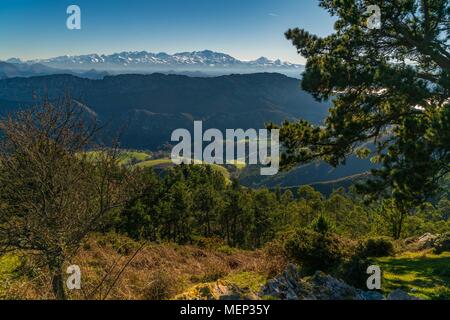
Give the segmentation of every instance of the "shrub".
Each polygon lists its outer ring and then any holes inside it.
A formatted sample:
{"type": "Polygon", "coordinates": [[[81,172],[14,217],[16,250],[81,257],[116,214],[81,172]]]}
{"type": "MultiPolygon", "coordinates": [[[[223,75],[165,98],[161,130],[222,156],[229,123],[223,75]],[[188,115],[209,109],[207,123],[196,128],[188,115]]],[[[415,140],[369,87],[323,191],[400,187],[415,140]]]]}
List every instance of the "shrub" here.
{"type": "Polygon", "coordinates": [[[207,271],[204,275],[199,278],[198,279],[199,282],[204,283],[214,282],[217,281],[225,276],[226,276],[227,273],[220,268],[214,268],[212,269],[207,271]]]}
{"type": "Polygon", "coordinates": [[[354,256],[347,261],[348,262],[343,263],[342,267],[340,271],[340,277],[348,284],[361,289],[367,290],[366,284],[368,276],[367,271],[368,267],[374,264],[374,261],[367,257],[363,257],[359,255],[354,255],[354,256]]]}
{"type": "Polygon", "coordinates": [[[173,275],[167,272],[159,270],[155,273],[152,278],[149,284],[145,287],[144,292],[144,300],[168,300],[174,297],[178,293],[178,289],[177,284],[179,281],[179,279],[173,275]]]}
{"type": "Polygon", "coordinates": [[[225,245],[225,241],[217,237],[211,237],[193,236],[192,239],[192,245],[199,246],[197,247],[208,249],[215,249],[225,245]]]}
{"type": "Polygon", "coordinates": [[[443,234],[438,237],[435,243],[435,248],[434,250],[436,254],[441,254],[444,252],[449,251],[450,253],[450,232],[448,232],[443,234]]]}
{"type": "Polygon", "coordinates": [[[367,239],[359,246],[358,251],[358,255],[361,257],[381,257],[392,256],[395,252],[394,245],[390,238],[384,237],[375,237],[367,239]]]}
{"type": "Polygon", "coordinates": [[[237,251],[236,249],[231,247],[227,245],[221,245],[223,246],[219,246],[216,250],[219,254],[220,253],[227,255],[233,255],[237,251]]]}
{"type": "Polygon", "coordinates": [[[268,274],[268,278],[273,278],[282,272],[286,267],[288,263],[284,246],[282,240],[277,239],[270,242],[265,245],[262,251],[264,256],[265,262],[263,266],[261,266],[263,271],[268,274]]]}
{"type": "Polygon", "coordinates": [[[306,229],[300,229],[288,238],[285,243],[285,250],[288,256],[303,267],[303,272],[310,274],[318,270],[325,272],[327,272],[337,267],[342,260],[343,256],[341,239],[337,236],[333,234],[320,234],[314,231],[306,229]]]}
{"type": "Polygon", "coordinates": [[[375,237],[373,238],[369,238],[359,244],[355,254],[343,264],[340,269],[340,276],[349,284],[358,288],[366,289],[367,273],[367,269],[369,266],[374,264],[374,262],[371,258],[391,256],[395,253],[393,241],[386,237],[375,237]]]}
{"type": "MultiPolygon", "coordinates": [[[[140,247],[140,243],[126,236],[121,235],[114,232],[110,232],[104,235],[99,235],[96,240],[97,244],[102,246],[109,247],[116,251],[118,253],[122,255],[129,255],[135,252],[140,247]]],[[[87,245],[88,248],[91,244],[89,242],[85,242],[90,244],[87,245]]],[[[86,247],[85,243],[84,247],[86,247]]]]}
{"type": "Polygon", "coordinates": [[[190,281],[198,283],[205,283],[214,282],[226,276],[229,272],[229,267],[225,261],[220,262],[214,261],[206,262],[206,260],[203,264],[204,268],[204,272],[202,274],[198,274],[191,276],[190,281]]]}
{"type": "Polygon", "coordinates": [[[325,216],[323,215],[321,215],[313,221],[312,226],[314,230],[315,231],[321,234],[325,234],[332,231],[334,228],[332,224],[329,219],[325,216]]]}

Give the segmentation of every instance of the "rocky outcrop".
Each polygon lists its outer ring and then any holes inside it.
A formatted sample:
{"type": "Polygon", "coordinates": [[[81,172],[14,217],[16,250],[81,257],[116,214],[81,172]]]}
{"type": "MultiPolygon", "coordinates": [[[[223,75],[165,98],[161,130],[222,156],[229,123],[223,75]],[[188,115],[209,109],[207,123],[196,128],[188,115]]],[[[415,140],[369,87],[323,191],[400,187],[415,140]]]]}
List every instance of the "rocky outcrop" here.
{"type": "Polygon", "coordinates": [[[301,299],[306,300],[313,300],[316,298],[312,294],[312,286],[301,278],[296,266],[290,264],[283,273],[279,276],[273,279],[269,280],[262,290],[260,294],[262,296],[268,296],[283,300],[297,300],[301,299]]]}
{"type": "MultiPolygon", "coordinates": [[[[280,276],[270,280],[263,288],[260,294],[261,296],[284,300],[385,300],[385,298],[381,293],[374,291],[363,291],[355,288],[338,279],[319,271],[311,277],[302,278],[296,266],[291,264],[287,268],[280,276]]],[[[407,293],[400,290],[396,290],[388,296],[387,300],[415,300],[416,298],[409,296],[407,293]]]]}
{"type": "Polygon", "coordinates": [[[315,273],[315,275],[309,278],[301,278],[296,266],[290,264],[283,274],[269,281],[262,291],[262,295],[284,300],[356,300],[369,299],[369,295],[363,296],[355,288],[348,285],[344,282],[338,279],[334,278],[319,271],[315,273]]]}
{"type": "Polygon", "coordinates": [[[450,233],[449,232],[442,234],[436,234],[426,233],[419,237],[418,238],[414,237],[405,240],[405,243],[411,251],[418,251],[425,250],[434,249],[435,253],[439,254],[450,250],[450,233]]]}
{"type": "Polygon", "coordinates": [[[435,243],[439,236],[440,235],[435,235],[430,233],[426,233],[420,237],[416,240],[416,242],[422,250],[423,249],[429,249],[433,248],[435,243]]]}
{"type": "Polygon", "coordinates": [[[419,298],[414,297],[401,290],[396,290],[392,292],[386,297],[376,291],[365,291],[357,289],[338,279],[319,271],[310,277],[302,277],[297,266],[290,264],[282,274],[275,278],[270,280],[264,285],[259,293],[255,293],[249,288],[242,288],[235,284],[228,281],[221,280],[211,283],[200,284],[177,296],[175,299],[180,300],[256,300],[269,298],[279,300],[419,300],[419,298]]]}

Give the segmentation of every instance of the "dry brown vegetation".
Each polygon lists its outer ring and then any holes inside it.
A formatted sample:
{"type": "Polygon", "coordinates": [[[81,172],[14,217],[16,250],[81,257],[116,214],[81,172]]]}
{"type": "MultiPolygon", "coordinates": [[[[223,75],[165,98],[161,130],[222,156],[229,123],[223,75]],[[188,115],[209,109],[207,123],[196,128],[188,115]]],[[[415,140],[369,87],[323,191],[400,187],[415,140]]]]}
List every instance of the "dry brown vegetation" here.
{"type": "MultiPolygon", "coordinates": [[[[74,260],[69,262],[80,266],[82,273],[82,290],[69,291],[69,299],[145,299],[158,300],[170,299],[199,283],[213,282],[232,274],[244,272],[255,272],[268,278],[275,273],[282,270],[285,265],[283,258],[274,256],[273,250],[242,251],[226,247],[206,248],[190,245],[184,246],[173,244],[138,243],[126,237],[115,234],[92,236],[85,242],[74,260]]],[[[20,258],[20,264],[8,281],[8,286],[3,285],[2,298],[29,299],[53,299],[53,295],[50,284],[48,271],[35,265],[30,258],[20,258]]]]}

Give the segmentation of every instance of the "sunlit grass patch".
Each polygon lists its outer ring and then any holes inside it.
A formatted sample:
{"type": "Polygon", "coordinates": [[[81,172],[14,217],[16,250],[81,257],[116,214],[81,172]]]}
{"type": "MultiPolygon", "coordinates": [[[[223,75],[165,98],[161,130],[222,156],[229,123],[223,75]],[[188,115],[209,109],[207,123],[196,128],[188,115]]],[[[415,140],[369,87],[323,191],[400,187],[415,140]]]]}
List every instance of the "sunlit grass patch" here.
{"type": "Polygon", "coordinates": [[[232,273],[223,279],[237,286],[242,289],[248,290],[254,293],[258,293],[261,289],[263,285],[267,282],[265,276],[259,273],[255,272],[242,272],[238,273],[232,273]]]}
{"type": "Polygon", "coordinates": [[[11,254],[7,254],[0,257],[0,281],[4,280],[5,278],[10,276],[13,275],[16,270],[20,265],[20,260],[18,256],[16,255],[11,254]]]}
{"type": "Polygon", "coordinates": [[[150,154],[145,152],[131,151],[124,151],[119,153],[119,162],[122,164],[129,164],[133,162],[142,162],[148,160],[151,155],[150,154]]]}
{"type": "Polygon", "coordinates": [[[156,159],[154,160],[150,160],[141,162],[136,165],[136,167],[143,168],[150,168],[162,165],[172,165],[172,161],[169,159],[156,159]]]}
{"type": "Polygon", "coordinates": [[[381,258],[377,260],[383,271],[383,277],[384,281],[382,290],[386,293],[391,292],[396,289],[402,289],[413,295],[423,299],[450,299],[450,253],[445,253],[441,255],[436,255],[429,252],[419,252],[417,253],[407,253],[394,257],[381,258]]]}

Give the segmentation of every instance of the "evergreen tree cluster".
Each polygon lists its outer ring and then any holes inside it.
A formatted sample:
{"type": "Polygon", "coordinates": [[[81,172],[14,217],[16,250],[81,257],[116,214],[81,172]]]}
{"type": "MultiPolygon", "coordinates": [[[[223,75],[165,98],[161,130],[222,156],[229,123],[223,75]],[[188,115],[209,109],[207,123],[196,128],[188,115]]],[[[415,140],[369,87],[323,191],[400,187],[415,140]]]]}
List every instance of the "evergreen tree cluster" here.
{"type": "MultiPolygon", "coordinates": [[[[252,249],[261,247],[271,241],[299,228],[310,228],[319,232],[333,232],[352,238],[358,238],[373,235],[394,236],[396,212],[383,201],[367,206],[361,197],[355,192],[338,189],[327,197],[307,185],[293,191],[278,188],[274,190],[245,188],[236,179],[228,180],[222,172],[213,166],[193,165],[181,165],[158,174],[150,169],[145,169],[140,175],[143,180],[142,196],[134,199],[115,217],[115,230],[133,238],[154,241],[169,241],[182,244],[193,243],[202,238],[215,238],[232,247],[252,249]]],[[[448,198],[444,196],[441,201],[434,204],[429,203],[419,208],[404,221],[405,227],[402,237],[418,235],[428,232],[444,232],[450,229],[448,198]]]]}

